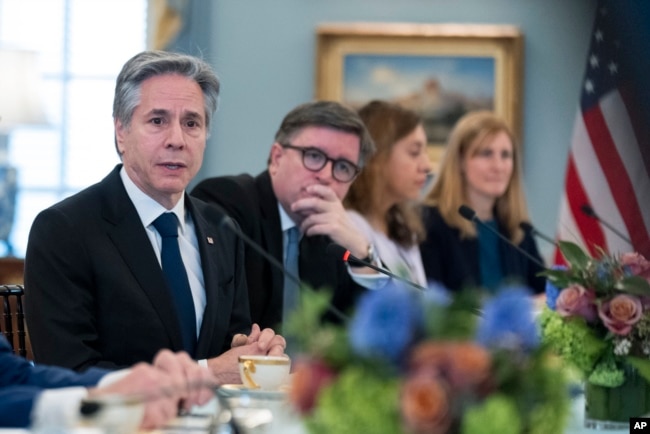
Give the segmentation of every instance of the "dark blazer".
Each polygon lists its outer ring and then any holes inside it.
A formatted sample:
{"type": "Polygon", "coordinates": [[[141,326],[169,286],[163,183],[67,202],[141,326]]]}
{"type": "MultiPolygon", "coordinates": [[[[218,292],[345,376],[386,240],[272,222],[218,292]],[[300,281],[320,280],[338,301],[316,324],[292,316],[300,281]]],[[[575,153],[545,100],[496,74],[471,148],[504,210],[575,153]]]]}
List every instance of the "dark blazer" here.
{"type": "MultiPolygon", "coordinates": [[[[40,213],[36,218],[30,232],[25,264],[26,317],[36,362],[68,367],[79,370],[95,365],[110,368],[126,367],[140,361],[150,362],[160,349],[182,350],[181,333],[174,306],[159,263],[136,209],[127,194],[119,174],[120,164],[108,176],[98,183],[40,213]]],[[[201,259],[206,297],[206,303],[195,356],[200,359],[217,356],[230,347],[232,336],[237,333],[248,333],[251,325],[245,279],[242,243],[221,224],[224,214],[217,207],[186,196],[186,208],[194,221],[201,259]]]]}
{"type": "Polygon", "coordinates": [[[30,423],[30,417],[34,401],[44,389],[78,386],[90,387],[95,385],[109,371],[93,368],[82,374],[79,374],[67,369],[38,365],[34,366],[25,359],[15,355],[5,337],[0,334],[0,427],[27,427],[30,423]]]}
{"type": "MultiPolygon", "coordinates": [[[[439,282],[452,291],[457,291],[466,286],[478,285],[480,277],[478,238],[461,238],[459,230],[448,225],[442,217],[436,207],[425,207],[424,214],[425,227],[427,232],[426,239],[420,247],[425,272],[427,279],[439,282]]],[[[544,293],[545,285],[545,279],[536,275],[544,269],[532,261],[512,246],[500,240],[499,245],[499,253],[505,278],[516,279],[527,285],[536,293],[544,293]]],[[[543,263],[532,234],[527,230],[519,247],[543,263]]],[[[501,233],[507,237],[505,229],[499,225],[501,233]]]]}
{"type": "MultiPolygon", "coordinates": [[[[215,202],[224,208],[228,214],[236,220],[247,235],[282,264],[283,258],[283,239],[277,199],[273,191],[269,173],[266,171],[254,178],[248,174],[210,178],[201,182],[192,190],[191,194],[208,202],[215,202]]],[[[307,236],[301,238],[299,257],[299,276],[301,280],[316,289],[327,288],[333,291],[332,304],[342,312],[349,312],[354,305],[358,297],[365,289],[352,280],[344,263],[339,259],[327,254],[326,249],[331,242],[330,238],[325,236],[307,236]]],[[[246,269],[252,320],[262,327],[275,327],[281,323],[282,315],[283,289],[284,275],[280,269],[272,265],[254,250],[246,246],[246,269]]]]}

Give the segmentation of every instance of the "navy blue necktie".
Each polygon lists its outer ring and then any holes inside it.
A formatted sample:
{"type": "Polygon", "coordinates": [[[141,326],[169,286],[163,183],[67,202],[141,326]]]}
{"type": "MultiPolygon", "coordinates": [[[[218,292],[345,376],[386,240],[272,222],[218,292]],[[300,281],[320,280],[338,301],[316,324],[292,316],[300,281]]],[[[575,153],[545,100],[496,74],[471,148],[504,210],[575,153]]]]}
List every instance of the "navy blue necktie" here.
{"type": "Polygon", "coordinates": [[[193,357],[196,345],[196,318],[191,290],[185,267],[182,260],[178,242],[178,221],[175,214],[167,212],[161,215],[152,223],[162,238],[161,257],[162,269],[174,300],[180,323],[184,349],[193,357]]]}

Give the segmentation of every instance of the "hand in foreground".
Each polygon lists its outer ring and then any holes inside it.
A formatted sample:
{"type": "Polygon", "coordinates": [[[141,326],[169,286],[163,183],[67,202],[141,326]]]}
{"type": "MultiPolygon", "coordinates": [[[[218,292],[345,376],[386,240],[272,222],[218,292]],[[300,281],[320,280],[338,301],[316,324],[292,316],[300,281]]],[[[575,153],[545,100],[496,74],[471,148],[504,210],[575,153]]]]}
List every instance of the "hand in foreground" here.
{"type": "Polygon", "coordinates": [[[188,410],[195,405],[202,405],[208,402],[213,396],[212,386],[217,385],[216,380],[209,369],[199,365],[184,352],[174,353],[168,350],[161,350],[154,359],[153,366],[163,372],[170,376],[173,382],[173,389],[178,395],[181,404],[181,408],[188,410]]]}
{"type": "Polygon", "coordinates": [[[276,334],[272,329],[268,328],[261,330],[258,324],[253,324],[251,331],[249,335],[239,334],[234,336],[231,345],[231,349],[219,356],[208,360],[208,365],[213,374],[217,379],[219,384],[238,384],[242,382],[239,374],[238,357],[241,355],[269,355],[280,356],[285,355],[286,341],[281,335],[276,334]]]}
{"type": "Polygon", "coordinates": [[[354,256],[362,258],[366,256],[369,243],[356,227],[349,217],[341,201],[336,194],[330,187],[318,184],[307,186],[307,191],[312,196],[299,199],[291,205],[291,211],[306,216],[300,225],[301,232],[308,236],[317,235],[327,235],[336,243],[341,245],[350,251],[354,256]]]}
{"type": "Polygon", "coordinates": [[[104,387],[89,390],[89,398],[111,395],[117,395],[141,397],[144,401],[144,415],[140,425],[141,429],[152,429],[161,427],[177,415],[179,398],[176,394],[166,392],[173,390],[174,382],[170,375],[145,363],[139,363],[131,368],[128,374],[119,380],[104,387]]]}

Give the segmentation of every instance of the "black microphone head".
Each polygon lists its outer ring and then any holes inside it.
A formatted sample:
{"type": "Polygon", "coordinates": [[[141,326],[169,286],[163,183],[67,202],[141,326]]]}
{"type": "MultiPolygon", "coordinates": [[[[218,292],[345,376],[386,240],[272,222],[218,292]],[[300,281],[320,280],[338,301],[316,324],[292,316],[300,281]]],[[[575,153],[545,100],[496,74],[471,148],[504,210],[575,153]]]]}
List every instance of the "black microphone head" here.
{"type": "Polygon", "coordinates": [[[459,214],[464,218],[469,221],[473,221],[476,215],[475,211],[471,208],[465,205],[461,205],[458,210],[459,214]]]}
{"type": "Polygon", "coordinates": [[[580,208],[584,215],[595,218],[597,216],[596,215],[593,209],[589,204],[585,203],[580,208]]]}
{"type": "Polygon", "coordinates": [[[525,232],[534,232],[534,230],[533,226],[529,222],[523,221],[521,223],[520,221],[519,227],[525,232]]]}
{"type": "Polygon", "coordinates": [[[228,227],[231,230],[235,230],[237,232],[238,228],[233,219],[226,215],[223,215],[220,222],[219,223],[220,225],[228,227]]]}
{"type": "Polygon", "coordinates": [[[337,258],[345,261],[346,259],[345,257],[348,252],[348,250],[342,246],[335,243],[330,243],[326,248],[326,253],[333,256],[337,258]]]}

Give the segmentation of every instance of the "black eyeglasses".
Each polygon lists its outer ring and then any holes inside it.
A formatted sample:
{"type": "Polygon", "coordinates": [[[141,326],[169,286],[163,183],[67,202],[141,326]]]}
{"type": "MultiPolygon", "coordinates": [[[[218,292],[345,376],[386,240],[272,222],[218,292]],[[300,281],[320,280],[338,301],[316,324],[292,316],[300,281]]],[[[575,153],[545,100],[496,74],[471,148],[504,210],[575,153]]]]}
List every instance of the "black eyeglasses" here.
{"type": "Polygon", "coordinates": [[[332,175],[335,180],[346,183],[352,181],[360,171],[359,167],[353,163],[345,159],[333,159],[319,149],[312,147],[304,147],[294,146],[290,144],[280,144],[284,148],[296,150],[302,153],[302,161],[305,168],[313,172],[317,172],[324,168],[329,161],[332,161],[332,175]]]}

